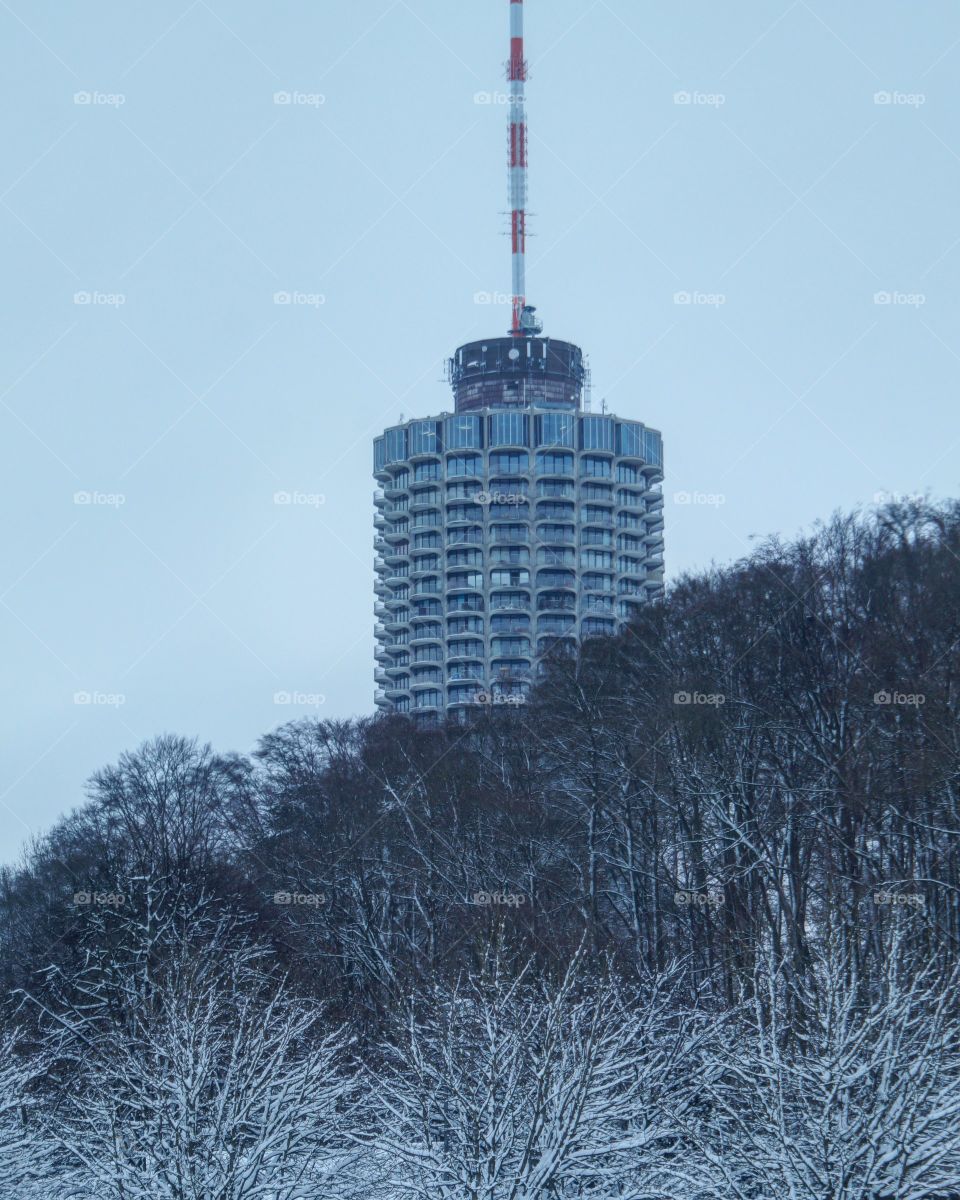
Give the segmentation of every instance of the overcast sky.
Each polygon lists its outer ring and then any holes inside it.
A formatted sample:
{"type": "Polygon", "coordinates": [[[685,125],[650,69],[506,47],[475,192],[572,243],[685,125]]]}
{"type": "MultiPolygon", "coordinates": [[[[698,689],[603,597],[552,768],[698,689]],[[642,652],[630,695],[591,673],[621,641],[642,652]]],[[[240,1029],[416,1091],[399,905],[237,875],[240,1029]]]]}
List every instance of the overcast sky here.
{"type": "MultiPolygon", "coordinates": [[[[0,217],[7,282],[1,297],[4,542],[0,588],[4,696],[0,858],[80,801],[88,774],[156,732],[183,732],[243,752],[278,722],[313,712],[336,717],[370,712],[373,704],[371,438],[388,423],[449,408],[442,361],[463,340],[502,333],[508,325],[504,79],[506,0],[308,0],[66,4],[61,0],[4,0],[0,3],[6,136],[0,217]]],[[[533,231],[527,285],[548,333],[580,343],[591,358],[595,404],[664,431],[667,576],[742,556],[758,534],[797,532],[836,509],[871,504],[877,492],[956,494],[959,473],[960,9],[945,0],[903,1],[526,0],[533,231]]]]}

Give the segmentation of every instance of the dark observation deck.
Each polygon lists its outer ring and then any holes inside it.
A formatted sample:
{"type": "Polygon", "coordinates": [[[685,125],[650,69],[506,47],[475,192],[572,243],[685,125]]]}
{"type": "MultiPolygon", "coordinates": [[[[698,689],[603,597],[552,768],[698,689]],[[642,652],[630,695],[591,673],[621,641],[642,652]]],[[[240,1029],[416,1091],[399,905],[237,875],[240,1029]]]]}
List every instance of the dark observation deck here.
{"type": "Polygon", "coordinates": [[[448,375],[454,393],[456,413],[486,408],[513,408],[534,406],[576,411],[580,410],[586,370],[582,350],[571,343],[543,336],[524,335],[499,337],[468,343],[458,348],[448,364],[448,375]]]}

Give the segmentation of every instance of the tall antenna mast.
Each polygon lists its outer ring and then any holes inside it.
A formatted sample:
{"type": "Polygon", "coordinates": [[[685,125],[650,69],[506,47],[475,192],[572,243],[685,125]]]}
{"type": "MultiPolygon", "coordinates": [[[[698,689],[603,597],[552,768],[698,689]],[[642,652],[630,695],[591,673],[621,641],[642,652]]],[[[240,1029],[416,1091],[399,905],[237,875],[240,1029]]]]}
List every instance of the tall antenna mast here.
{"type": "Polygon", "coordinates": [[[526,299],[525,268],[527,180],[527,132],[525,114],[525,86],[527,66],[524,56],[523,21],[523,0],[510,0],[510,57],[508,65],[508,78],[510,83],[509,128],[509,196],[511,213],[512,263],[512,336],[522,336],[522,320],[526,299]]]}

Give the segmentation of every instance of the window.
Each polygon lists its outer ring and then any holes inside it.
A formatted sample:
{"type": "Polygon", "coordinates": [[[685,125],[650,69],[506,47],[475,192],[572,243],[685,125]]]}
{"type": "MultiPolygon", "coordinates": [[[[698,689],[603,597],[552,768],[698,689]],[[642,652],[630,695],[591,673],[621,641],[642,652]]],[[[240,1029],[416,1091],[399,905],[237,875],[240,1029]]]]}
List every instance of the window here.
{"type": "Polygon", "coordinates": [[[406,447],[406,428],[399,427],[387,431],[385,435],[386,455],[386,463],[403,461],[407,458],[406,447]]]}
{"type": "Polygon", "coordinates": [[[612,514],[609,509],[593,504],[587,504],[582,507],[581,512],[581,517],[582,521],[589,523],[612,524],[613,520],[612,514]]]}
{"type": "Polygon", "coordinates": [[[432,511],[414,513],[413,522],[414,529],[426,527],[434,528],[440,525],[440,516],[438,512],[432,511]]]}
{"type": "Polygon", "coordinates": [[[441,591],[439,578],[432,576],[416,581],[413,586],[415,595],[439,593],[441,591]]]}
{"type": "Polygon", "coordinates": [[[626,528],[643,529],[643,520],[641,515],[636,513],[620,511],[617,515],[617,526],[620,528],[626,528]]]}
{"type": "Polygon", "coordinates": [[[538,528],[538,536],[541,541],[546,542],[568,542],[572,543],[574,539],[574,531],[573,526],[549,524],[544,524],[538,528]]]}
{"type": "Polygon", "coordinates": [[[537,504],[536,515],[537,519],[561,519],[572,520],[574,508],[573,503],[558,501],[542,501],[537,504]]]}
{"type": "Polygon", "coordinates": [[[450,530],[447,535],[447,546],[475,544],[478,545],[483,543],[483,532],[482,528],[476,527],[464,527],[450,530]]]}
{"type": "Polygon", "coordinates": [[[616,477],[618,482],[627,483],[637,483],[639,476],[638,468],[629,464],[619,463],[617,466],[617,472],[616,477]]]}
{"type": "Polygon", "coordinates": [[[617,540],[619,549],[629,551],[641,552],[644,547],[643,539],[631,534],[619,534],[617,540]]]}
{"type": "Polygon", "coordinates": [[[641,508],[645,508],[645,503],[643,493],[639,492],[624,490],[617,491],[617,504],[622,507],[641,508]]]}
{"type": "Polygon", "coordinates": [[[572,630],[575,619],[572,615],[560,614],[553,615],[550,614],[539,616],[537,622],[538,633],[545,633],[562,634],[572,630]]]}
{"type": "Polygon", "coordinates": [[[505,446],[525,446],[529,445],[528,426],[528,417],[525,413],[505,412],[492,414],[489,418],[490,447],[505,446]]]}
{"type": "Polygon", "coordinates": [[[612,501],[612,485],[602,483],[586,482],[581,485],[581,497],[585,500],[595,500],[612,501]]]}
{"type": "Polygon", "coordinates": [[[378,473],[382,471],[385,466],[386,460],[386,449],[384,437],[379,437],[374,440],[374,473],[378,473]]]}
{"type": "Polygon", "coordinates": [[[440,560],[438,555],[434,554],[429,554],[414,559],[413,568],[414,572],[420,572],[434,570],[438,570],[440,566],[440,560]]]}
{"type": "Polygon", "coordinates": [[[479,572],[458,571],[448,575],[447,585],[447,589],[478,588],[482,589],[483,583],[483,575],[479,572]]]}
{"type": "Polygon", "coordinates": [[[574,447],[574,418],[572,414],[564,413],[550,413],[537,416],[536,421],[536,445],[544,447],[574,447]]]}
{"type": "Polygon", "coordinates": [[[442,468],[440,463],[434,462],[416,464],[414,471],[414,480],[417,482],[437,480],[442,479],[442,468]]]}
{"type": "Polygon", "coordinates": [[[431,667],[426,669],[414,672],[412,679],[412,684],[435,683],[443,683],[443,671],[437,668],[431,667]]]}
{"type": "Polygon", "coordinates": [[[580,555],[580,566],[613,566],[613,552],[609,550],[583,550],[580,555]]]}
{"type": "Polygon", "coordinates": [[[448,608],[452,611],[483,611],[484,604],[482,596],[471,593],[453,595],[448,598],[448,608]]]}
{"type": "Polygon", "coordinates": [[[566,592],[547,592],[539,595],[537,599],[537,609],[543,611],[574,611],[576,606],[576,597],[566,592]]]}
{"type": "Polygon", "coordinates": [[[497,502],[491,502],[489,506],[489,516],[494,519],[524,519],[528,513],[528,506],[525,501],[521,503],[511,502],[503,503],[499,502],[499,497],[508,497],[509,493],[491,493],[491,497],[497,497],[497,502]]]}
{"type": "Polygon", "coordinates": [[[503,609],[530,610],[530,600],[528,594],[524,592],[501,592],[491,596],[491,609],[503,609]]]}
{"type": "Polygon", "coordinates": [[[433,487],[414,491],[409,498],[409,504],[416,505],[426,505],[430,504],[439,506],[441,502],[441,493],[439,489],[433,487]]]}
{"type": "Polygon", "coordinates": [[[462,414],[447,418],[444,422],[444,442],[446,449],[478,449],[482,446],[480,417],[462,414]]]}
{"type": "Polygon", "coordinates": [[[548,474],[573,475],[573,454],[568,454],[548,452],[538,452],[536,456],[536,470],[538,474],[548,474]]]}
{"type": "Polygon", "coordinates": [[[438,454],[440,450],[440,436],[439,423],[435,421],[422,420],[412,422],[408,428],[409,456],[428,454],[438,454]]]}
{"type": "Polygon", "coordinates": [[[529,549],[525,546],[497,545],[490,548],[490,563],[528,563],[530,559],[529,549]]]}
{"type": "Polygon", "coordinates": [[[442,703],[442,693],[437,690],[428,690],[419,693],[414,696],[414,706],[417,709],[432,708],[439,708],[442,703]]]}
{"type": "Polygon", "coordinates": [[[474,687],[465,686],[449,687],[448,694],[448,702],[451,704],[466,704],[473,703],[478,689],[474,687]]]}
{"type": "Polygon", "coordinates": [[[618,453],[626,457],[638,458],[642,456],[642,428],[638,423],[628,422],[621,422],[618,426],[618,453]]]}
{"type": "Polygon", "coordinates": [[[482,564],[482,552],[478,549],[459,549],[448,552],[447,563],[448,567],[467,565],[478,565],[482,564]]]}
{"type": "MultiPolygon", "coordinates": [[[[412,635],[413,639],[423,639],[428,638],[440,640],[442,633],[442,626],[438,623],[431,622],[419,626],[413,630],[412,635]]],[[[438,661],[441,653],[440,648],[426,647],[421,647],[414,650],[414,662],[429,660],[438,661]]]]}
{"type": "Polygon", "coordinates": [[[638,576],[645,573],[644,564],[640,560],[623,556],[617,558],[617,569],[620,574],[638,576]]]}
{"type": "Polygon", "coordinates": [[[398,698],[392,702],[395,711],[399,713],[406,713],[410,711],[410,699],[408,696],[398,698]]]}
{"type": "Polygon", "coordinates": [[[442,648],[428,646],[426,647],[419,647],[414,649],[413,660],[413,664],[432,662],[441,662],[443,658],[442,648]]]}
{"type": "Polygon", "coordinates": [[[576,560],[574,549],[565,547],[543,547],[538,550],[537,557],[537,563],[543,565],[553,565],[557,566],[574,565],[576,560]]]}
{"type": "Polygon", "coordinates": [[[469,455],[458,455],[447,458],[447,478],[467,476],[480,476],[482,472],[481,460],[479,456],[469,455]]]}
{"type": "Polygon", "coordinates": [[[581,630],[584,637],[611,635],[615,630],[614,622],[612,618],[608,619],[596,617],[586,618],[582,621],[581,630]]]}
{"type": "Polygon", "coordinates": [[[615,445],[615,424],[613,418],[607,416],[583,415],[581,419],[580,427],[581,431],[581,448],[587,450],[604,450],[613,452],[615,445]]]}
{"type": "Polygon", "coordinates": [[[613,609],[613,599],[611,596],[589,595],[584,598],[583,606],[586,611],[593,612],[601,612],[612,613],[613,609]]]}
{"type": "Polygon", "coordinates": [[[516,613],[506,613],[508,614],[495,615],[491,617],[491,633],[524,633],[528,631],[530,623],[529,616],[516,613]]]}
{"type": "Polygon", "coordinates": [[[493,541],[511,541],[524,542],[529,539],[529,531],[527,525],[517,524],[510,524],[508,525],[496,525],[491,528],[491,537],[493,541]]]}
{"type": "Polygon", "coordinates": [[[441,536],[439,532],[432,533],[417,533],[414,537],[414,549],[441,548],[441,536]]]}
{"type": "Polygon", "coordinates": [[[514,474],[525,472],[529,469],[529,455],[525,452],[492,452],[489,457],[489,466],[491,473],[514,474]]]}
{"type": "Polygon", "coordinates": [[[453,635],[465,633],[483,633],[484,626],[482,618],[473,616],[466,616],[462,617],[453,617],[448,620],[448,634],[453,635]]]}
{"type": "Polygon", "coordinates": [[[481,680],[484,678],[485,670],[482,663],[457,663],[450,666],[448,672],[448,676],[450,680],[455,680],[474,679],[481,680]]]}
{"type": "Polygon", "coordinates": [[[608,459],[589,456],[585,456],[581,459],[580,470],[581,475],[606,478],[610,478],[612,473],[611,464],[608,459]]]}
{"type": "Polygon", "coordinates": [[[447,485],[447,499],[469,499],[481,490],[481,483],[472,481],[463,483],[451,483],[447,485]]]}
{"type": "Polygon", "coordinates": [[[568,587],[573,588],[575,584],[575,574],[571,571],[542,570],[537,573],[537,588],[555,588],[568,587]]]}
{"type": "Polygon", "coordinates": [[[610,530],[589,528],[581,530],[581,545],[612,545],[613,536],[610,530]]]}
{"type": "Polygon", "coordinates": [[[455,657],[462,657],[483,658],[484,645],[482,641],[472,640],[455,640],[448,643],[448,656],[452,658],[455,657]]]}
{"type": "Polygon", "coordinates": [[[596,573],[584,573],[581,578],[581,583],[584,590],[591,591],[606,591],[612,589],[612,576],[604,574],[596,573]]]}
{"type": "Polygon", "coordinates": [[[512,586],[529,586],[529,571],[525,569],[496,569],[491,572],[491,587],[512,586]]]}
{"type": "Polygon", "coordinates": [[[574,497],[574,488],[573,481],[549,479],[538,480],[537,487],[537,495],[547,497],[574,497]]]}
{"type": "Polygon", "coordinates": [[[474,522],[482,520],[483,512],[482,508],[477,505],[455,503],[447,507],[447,522],[452,522],[469,521],[474,522]]]}
{"type": "Polygon", "coordinates": [[[662,468],[663,457],[662,454],[662,440],[660,435],[650,430],[644,430],[643,436],[644,446],[644,452],[643,456],[646,462],[662,468]]]}
{"type": "Polygon", "coordinates": [[[405,600],[409,598],[410,590],[408,585],[400,585],[392,589],[392,599],[397,600],[405,600]]]}
{"type": "Polygon", "coordinates": [[[442,615],[442,608],[440,600],[425,599],[427,600],[418,600],[413,602],[413,609],[414,617],[425,617],[442,615]]]}
{"type": "Polygon", "coordinates": [[[526,637],[493,637],[492,642],[492,654],[498,656],[509,656],[528,655],[530,651],[530,640],[526,637]]]}
{"type": "Polygon", "coordinates": [[[405,488],[409,486],[410,474],[408,470],[405,469],[398,472],[394,477],[390,483],[386,485],[388,488],[395,489],[405,488]]]}

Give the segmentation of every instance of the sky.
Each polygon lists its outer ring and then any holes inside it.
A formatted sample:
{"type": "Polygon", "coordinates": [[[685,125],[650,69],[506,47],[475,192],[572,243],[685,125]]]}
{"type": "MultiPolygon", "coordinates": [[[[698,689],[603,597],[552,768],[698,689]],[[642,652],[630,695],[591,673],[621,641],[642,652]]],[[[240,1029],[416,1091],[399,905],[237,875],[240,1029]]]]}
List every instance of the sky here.
{"type": "MultiPolygon", "coordinates": [[[[0,176],[0,233],[7,285],[0,295],[0,482],[6,515],[0,570],[0,651],[3,660],[0,861],[81,802],[90,773],[157,733],[182,733],[240,753],[286,719],[362,715],[373,711],[372,437],[390,423],[451,408],[443,362],[461,342],[507,331],[510,252],[505,230],[507,1],[162,0],[155,3],[0,0],[1,88],[9,120],[0,176]]],[[[579,343],[591,358],[594,404],[664,432],[667,578],[741,557],[765,534],[795,535],[838,509],[869,508],[880,495],[957,495],[960,457],[960,292],[960,10],[953,2],[686,0],[526,0],[531,238],[527,290],[549,334],[579,343]]]]}

